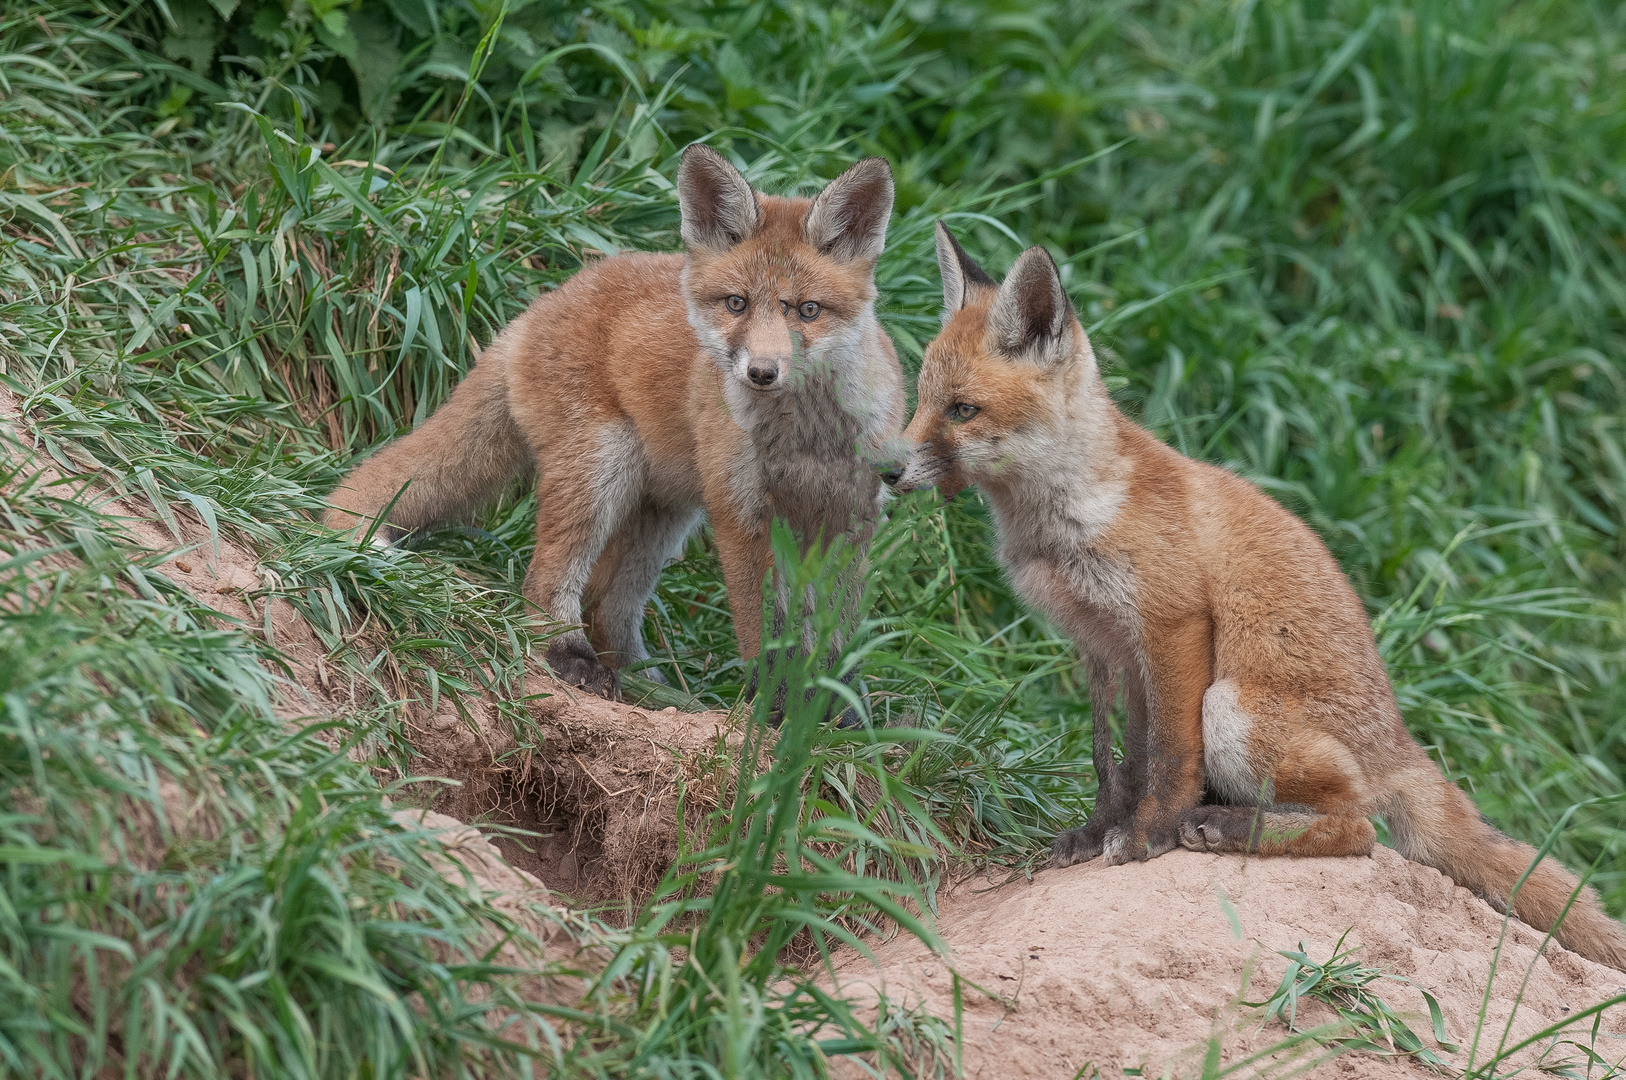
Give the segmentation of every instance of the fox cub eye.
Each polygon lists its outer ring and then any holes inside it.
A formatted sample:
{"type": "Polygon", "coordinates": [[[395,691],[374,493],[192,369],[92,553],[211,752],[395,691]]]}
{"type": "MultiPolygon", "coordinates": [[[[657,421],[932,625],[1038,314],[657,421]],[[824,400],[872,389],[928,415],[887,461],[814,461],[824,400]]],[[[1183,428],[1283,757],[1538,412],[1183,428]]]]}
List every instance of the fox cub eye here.
{"type": "Polygon", "coordinates": [[[968,421],[979,413],[980,409],[976,406],[964,402],[954,404],[951,408],[951,415],[955,418],[961,421],[968,421]]]}
{"type": "Polygon", "coordinates": [[[802,303],[799,307],[798,311],[800,318],[805,321],[811,321],[817,318],[821,310],[821,305],[817,302],[810,301],[802,303]]]}
{"type": "Polygon", "coordinates": [[[725,301],[725,305],[728,311],[737,314],[744,312],[747,306],[747,301],[744,297],[737,295],[729,295],[725,301]]]}

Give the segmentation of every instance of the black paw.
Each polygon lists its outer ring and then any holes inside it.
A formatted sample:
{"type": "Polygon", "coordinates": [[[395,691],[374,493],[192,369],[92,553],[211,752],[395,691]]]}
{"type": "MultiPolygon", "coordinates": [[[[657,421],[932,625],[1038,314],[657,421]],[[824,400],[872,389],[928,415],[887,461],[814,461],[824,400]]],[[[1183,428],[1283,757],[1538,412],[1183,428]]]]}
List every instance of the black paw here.
{"type": "Polygon", "coordinates": [[[649,665],[631,669],[622,668],[622,670],[629,670],[630,674],[659,685],[669,687],[673,685],[671,680],[659,666],[649,665]]]}
{"type": "Polygon", "coordinates": [[[1182,846],[1194,851],[1244,853],[1275,849],[1289,842],[1304,831],[1309,819],[1308,814],[1294,814],[1243,806],[1199,806],[1183,815],[1180,827],[1180,842],[1182,846]]]}
{"type": "Polygon", "coordinates": [[[610,700],[618,700],[619,680],[616,672],[603,664],[591,646],[584,642],[564,640],[551,643],[546,654],[547,663],[561,681],[610,700]]]}
{"type": "Polygon", "coordinates": [[[1224,814],[1215,811],[1227,811],[1229,807],[1199,806],[1186,814],[1182,819],[1180,829],[1180,842],[1182,847],[1192,851],[1211,852],[1224,850],[1224,814]]]}
{"type": "Polygon", "coordinates": [[[1050,867],[1061,868],[1091,860],[1102,854],[1106,827],[1092,820],[1084,826],[1061,833],[1053,840],[1050,867]]]}
{"type": "MultiPolygon", "coordinates": [[[[833,726],[842,730],[852,730],[864,728],[864,722],[856,711],[850,707],[833,717],[833,726]]],[[[785,719],[785,710],[776,708],[769,711],[767,720],[770,727],[777,729],[781,727],[785,719]]],[[[832,722],[831,718],[827,713],[826,722],[832,722]]]]}
{"type": "MultiPolygon", "coordinates": [[[[863,729],[866,725],[866,721],[855,706],[847,706],[835,717],[834,726],[843,730],[863,729]]],[[[868,700],[868,686],[862,679],[858,679],[855,689],[860,699],[868,700]]],[[[878,720],[872,711],[867,724],[874,726],[884,726],[884,721],[878,720]]],[[[850,673],[844,680],[848,685],[852,685],[854,674],[850,673]]],[[[839,700],[831,704],[833,709],[839,700]]]]}

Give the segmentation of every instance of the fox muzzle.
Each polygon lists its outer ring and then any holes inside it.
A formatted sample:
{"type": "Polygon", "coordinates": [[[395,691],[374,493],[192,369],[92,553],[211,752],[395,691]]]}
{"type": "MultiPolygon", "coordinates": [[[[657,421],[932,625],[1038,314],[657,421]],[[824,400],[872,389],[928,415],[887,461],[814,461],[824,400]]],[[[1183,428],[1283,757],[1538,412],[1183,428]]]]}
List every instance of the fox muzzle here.
{"type": "Polygon", "coordinates": [[[900,493],[936,487],[947,497],[957,493],[964,485],[958,477],[958,470],[954,468],[952,460],[945,457],[934,442],[927,442],[912,448],[901,468],[895,466],[883,474],[883,480],[896,491],[900,493]]]}

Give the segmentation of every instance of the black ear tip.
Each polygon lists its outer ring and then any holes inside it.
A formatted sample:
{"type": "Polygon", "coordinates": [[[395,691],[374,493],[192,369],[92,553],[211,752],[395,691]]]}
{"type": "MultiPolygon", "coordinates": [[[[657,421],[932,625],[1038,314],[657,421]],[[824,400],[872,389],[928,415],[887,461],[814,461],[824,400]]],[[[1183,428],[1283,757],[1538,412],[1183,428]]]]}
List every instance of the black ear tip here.
{"type": "Polygon", "coordinates": [[[966,279],[969,283],[989,287],[997,287],[998,283],[974,260],[967,255],[960,243],[948,227],[944,219],[938,219],[935,223],[939,242],[946,241],[948,246],[966,279]]]}

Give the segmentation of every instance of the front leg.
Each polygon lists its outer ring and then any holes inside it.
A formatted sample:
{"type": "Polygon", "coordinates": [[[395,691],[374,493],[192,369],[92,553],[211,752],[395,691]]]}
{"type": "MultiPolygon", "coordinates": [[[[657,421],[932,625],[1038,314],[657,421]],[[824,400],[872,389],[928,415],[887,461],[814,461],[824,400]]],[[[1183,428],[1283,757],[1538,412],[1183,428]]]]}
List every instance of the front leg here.
{"type": "Polygon", "coordinates": [[[1117,672],[1101,658],[1091,655],[1085,660],[1092,710],[1093,748],[1093,766],[1098,779],[1097,796],[1088,821],[1083,827],[1062,832],[1053,842],[1051,861],[1052,867],[1063,867],[1090,860],[1101,854],[1108,830],[1127,821],[1132,810],[1124,796],[1124,778],[1112,754],[1113,738],[1110,716],[1119,691],[1117,672]]]}
{"type": "Polygon", "coordinates": [[[747,519],[724,493],[708,491],[707,510],[718,550],[741,659],[748,662],[756,658],[761,648],[763,599],[763,583],[773,561],[765,523],[747,519]]]}
{"type": "Polygon", "coordinates": [[[1150,859],[1179,845],[1182,816],[1200,803],[1203,789],[1202,698],[1213,681],[1211,623],[1205,614],[1176,623],[1147,627],[1142,661],[1146,682],[1147,723],[1144,734],[1144,791],[1128,825],[1108,831],[1104,854],[1110,864],[1150,859]]]}

